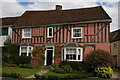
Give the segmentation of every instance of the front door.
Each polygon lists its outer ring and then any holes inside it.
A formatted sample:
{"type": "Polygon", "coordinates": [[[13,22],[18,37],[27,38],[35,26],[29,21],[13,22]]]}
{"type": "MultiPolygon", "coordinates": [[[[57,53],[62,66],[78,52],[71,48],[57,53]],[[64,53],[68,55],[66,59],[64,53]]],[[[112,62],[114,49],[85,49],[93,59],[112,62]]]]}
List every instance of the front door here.
{"type": "Polygon", "coordinates": [[[53,59],[53,47],[46,47],[46,65],[52,65],[53,59]]]}
{"type": "Polygon", "coordinates": [[[53,54],[53,50],[47,50],[47,65],[52,65],[53,54]]]}

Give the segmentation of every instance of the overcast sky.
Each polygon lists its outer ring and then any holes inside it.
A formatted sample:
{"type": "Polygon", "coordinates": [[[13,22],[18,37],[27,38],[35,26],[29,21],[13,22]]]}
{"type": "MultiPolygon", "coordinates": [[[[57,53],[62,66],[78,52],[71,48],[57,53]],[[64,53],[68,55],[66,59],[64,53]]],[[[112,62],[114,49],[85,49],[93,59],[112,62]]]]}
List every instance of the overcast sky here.
{"type": "Polygon", "coordinates": [[[1,11],[0,12],[0,17],[9,17],[20,16],[27,10],[53,10],[55,9],[55,5],[62,5],[63,9],[68,9],[83,8],[89,7],[100,6],[100,4],[112,19],[112,21],[110,31],[114,31],[118,29],[118,0],[69,0],[69,3],[68,0],[3,0],[0,4],[2,4],[2,7],[1,5],[0,10],[3,10],[1,11]],[[56,2],[57,1],[59,2],[56,2]]]}

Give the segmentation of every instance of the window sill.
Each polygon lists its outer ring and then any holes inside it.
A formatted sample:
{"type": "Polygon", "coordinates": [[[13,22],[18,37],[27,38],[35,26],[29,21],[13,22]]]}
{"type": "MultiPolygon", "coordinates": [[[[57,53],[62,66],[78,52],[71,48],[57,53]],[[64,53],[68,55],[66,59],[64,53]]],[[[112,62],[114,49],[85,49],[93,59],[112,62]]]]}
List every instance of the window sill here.
{"type": "Polygon", "coordinates": [[[52,37],[46,37],[49,38],[54,38],[52,37]]]}
{"type": "Polygon", "coordinates": [[[21,37],[24,39],[30,38],[32,37],[21,37]]]}
{"type": "Polygon", "coordinates": [[[75,39],[82,38],[84,37],[72,37],[72,39],[75,39]]]}
{"type": "Polygon", "coordinates": [[[65,60],[68,61],[83,61],[81,60],[65,60]]]}

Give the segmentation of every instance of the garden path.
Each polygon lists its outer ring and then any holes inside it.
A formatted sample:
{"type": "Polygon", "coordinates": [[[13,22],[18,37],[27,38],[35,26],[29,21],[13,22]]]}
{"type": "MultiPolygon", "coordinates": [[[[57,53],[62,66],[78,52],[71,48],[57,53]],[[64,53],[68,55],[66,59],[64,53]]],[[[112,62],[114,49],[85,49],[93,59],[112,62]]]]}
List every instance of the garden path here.
{"type": "MultiPolygon", "coordinates": [[[[48,72],[50,70],[45,68],[43,69],[39,72],[35,73],[41,75],[42,75],[48,72]]],[[[34,75],[30,75],[32,76],[25,77],[28,78],[35,78],[34,75]]]]}
{"type": "Polygon", "coordinates": [[[118,68],[114,68],[113,71],[112,78],[118,78],[118,68]]]}

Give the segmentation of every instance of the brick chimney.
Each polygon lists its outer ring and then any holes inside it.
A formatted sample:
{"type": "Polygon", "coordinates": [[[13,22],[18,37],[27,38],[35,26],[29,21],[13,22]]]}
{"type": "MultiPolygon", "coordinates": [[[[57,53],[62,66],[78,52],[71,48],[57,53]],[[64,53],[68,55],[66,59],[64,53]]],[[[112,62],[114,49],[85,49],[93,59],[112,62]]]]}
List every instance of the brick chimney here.
{"type": "Polygon", "coordinates": [[[61,11],[62,10],[62,6],[60,5],[56,5],[56,11],[61,11]]]}

